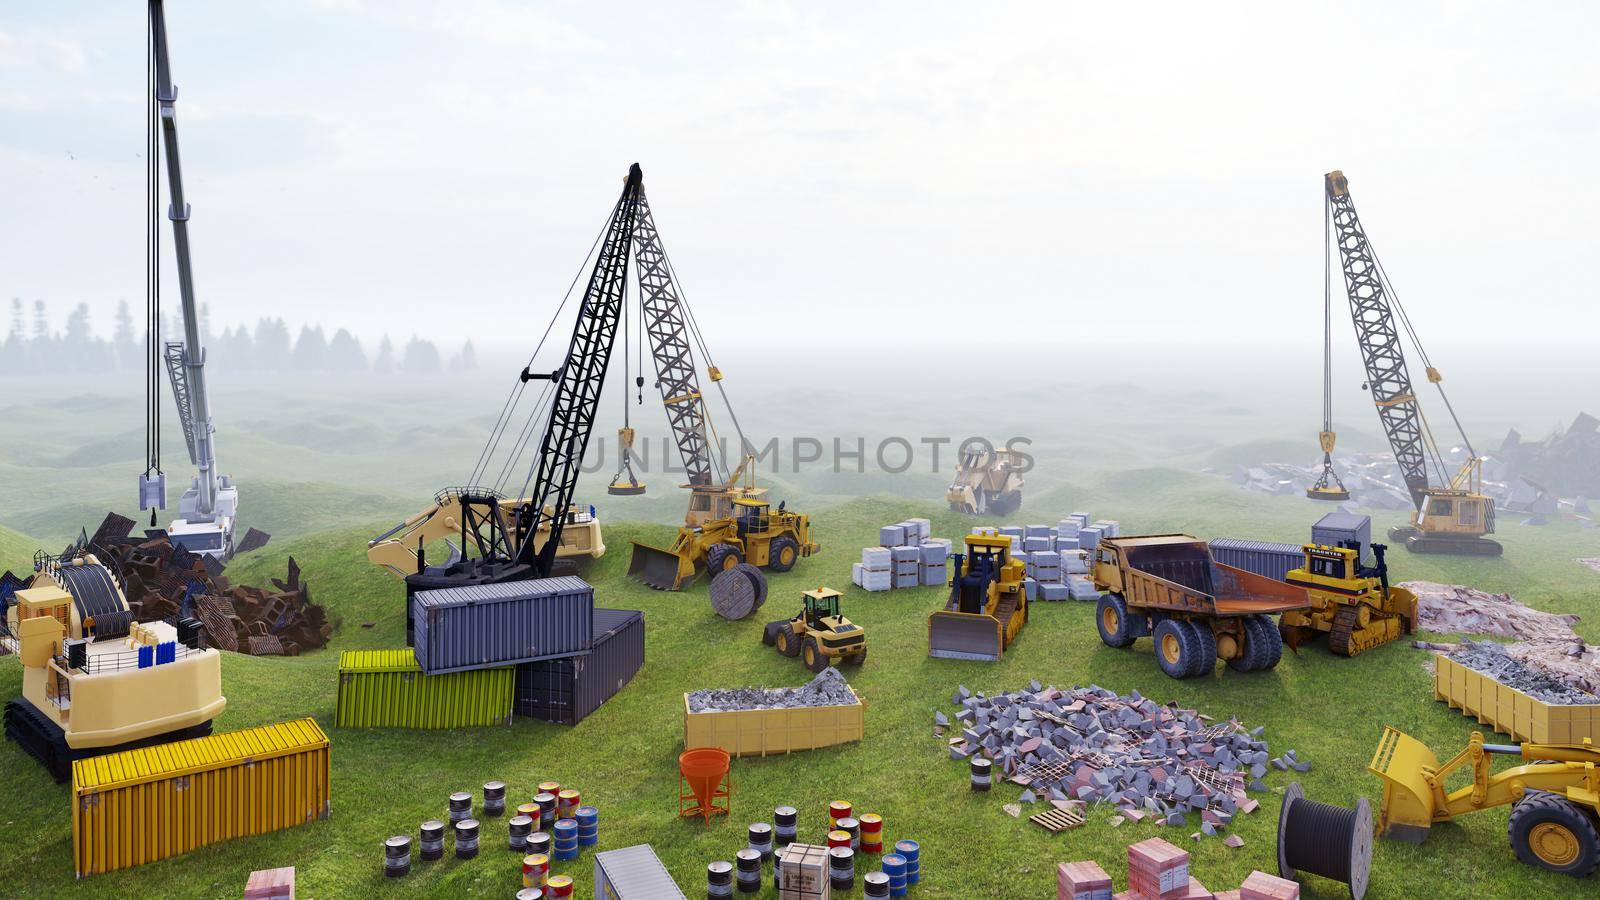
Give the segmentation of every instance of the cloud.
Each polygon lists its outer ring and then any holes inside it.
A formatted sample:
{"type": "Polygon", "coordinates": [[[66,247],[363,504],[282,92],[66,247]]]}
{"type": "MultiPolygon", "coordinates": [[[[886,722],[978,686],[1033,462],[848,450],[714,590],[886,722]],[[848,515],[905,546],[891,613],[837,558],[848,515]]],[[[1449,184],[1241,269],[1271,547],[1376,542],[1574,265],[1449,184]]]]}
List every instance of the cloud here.
{"type": "Polygon", "coordinates": [[[65,72],[80,73],[84,71],[86,55],[81,44],[32,31],[22,34],[14,34],[0,29],[0,69],[24,69],[43,67],[65,72]]]}
{"type": "Polygon", "coordinates": [[[553,52],[594,52],[603,49],[603,42],[541,10],[495,0],[454,0],[445,4],[428,0],[316,0],[322,6],[372,18],[389,25],[430,33],[444,32],[463,39],[501,46],[519,46],[553,52]]]}

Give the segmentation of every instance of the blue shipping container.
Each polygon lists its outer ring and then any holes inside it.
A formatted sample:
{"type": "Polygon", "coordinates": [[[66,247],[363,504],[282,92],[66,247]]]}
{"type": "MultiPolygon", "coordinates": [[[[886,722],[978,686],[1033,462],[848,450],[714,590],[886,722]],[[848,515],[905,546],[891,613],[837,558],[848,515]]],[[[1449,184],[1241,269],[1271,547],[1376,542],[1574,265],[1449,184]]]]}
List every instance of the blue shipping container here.
{"type": "Polygon", "coordinates": [[[522,664],[517,667],[513,713],[558,724],[575,725],[591,714],[629,683],[643,664],[645,655],[645,633],[643,613],[639,611],[596,608],[594,612],[594,630],[591,651],[587,656],[562,658],[522,664]]]}
{"type": "Polygon", "coordinates": [[[1302,567],[1304,562],[1303,548],[1299,545],[1283,543],[1237,539],[1217,539],[1209,542],[1213,560],[1218,563],[1283,582],[1288,571],[1302,567]]]}
{"type": "Polygon", "coordinates": [[[415,625],[414,653],[418,663],[427,674],[468,670],[585,654],[590,650],[594,625],[593,588],[579,577],[562,577],[421,591],[412,596],[411,609],[415,625]]]}

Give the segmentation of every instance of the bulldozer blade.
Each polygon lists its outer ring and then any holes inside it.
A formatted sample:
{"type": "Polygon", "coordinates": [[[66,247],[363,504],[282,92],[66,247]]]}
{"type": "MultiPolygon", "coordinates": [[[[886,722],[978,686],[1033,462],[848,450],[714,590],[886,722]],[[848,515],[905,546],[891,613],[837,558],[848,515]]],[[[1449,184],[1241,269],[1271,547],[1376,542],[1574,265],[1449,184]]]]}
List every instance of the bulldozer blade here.
{"type": "Polygon", "coordinates": [[[678,591],[694,579],[696,573],[693,560],[678,555],[670,551],[654,547],[635,541],[628,575],[657,590],[678,591]]]}
{"type": "Polygon", "coordinates": [[[1425,840],[1434,819],[1435,803],[1433,788],[1423,776],[1423,770],[1437,771],[1438,759],[1425,745],[1395,728],[1387,726],[1368,770],[1384,779],[1384,790],[1377,829],[1379,836],[1408,843],[1419,844],[1425,840]]]}
{"type": "Polygon", "coordinates": [[[929,656],[937,658],[987,661],[1000,661],[1003,651],[1003,632],[1000,622],[991,616],[942,611],[931,614],[928,622],[929,656]]]}

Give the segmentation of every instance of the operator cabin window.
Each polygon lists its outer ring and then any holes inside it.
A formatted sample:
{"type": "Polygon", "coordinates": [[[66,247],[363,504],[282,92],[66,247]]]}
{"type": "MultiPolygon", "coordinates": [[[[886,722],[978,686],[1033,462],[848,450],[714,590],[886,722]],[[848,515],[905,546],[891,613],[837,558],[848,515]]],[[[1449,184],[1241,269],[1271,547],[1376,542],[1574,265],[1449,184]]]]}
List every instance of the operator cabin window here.
{"type": "Polygon", "coordinates": [[[1453,514],[1453,500],[1446,498],[1435,498],[1432,502],[1431,509],[1432,514],[1440,516],[1449,516],[1453,514]]]}
{"type": "Polygon", "coordinates": [[[1458,523],[1462,525],[1476,526],[1479,521],[1479,505],[1474,502],[1464,502],[1458,506],[1458,523]]]}
{"type": "Polygon", "coordinates": [[[1312,571],[1314,575],[1335,578],[1343,577],[1342,566],[1342,559],[1338,560],[1318,557],[1313,557],[1312,562],[1312,571]]]}

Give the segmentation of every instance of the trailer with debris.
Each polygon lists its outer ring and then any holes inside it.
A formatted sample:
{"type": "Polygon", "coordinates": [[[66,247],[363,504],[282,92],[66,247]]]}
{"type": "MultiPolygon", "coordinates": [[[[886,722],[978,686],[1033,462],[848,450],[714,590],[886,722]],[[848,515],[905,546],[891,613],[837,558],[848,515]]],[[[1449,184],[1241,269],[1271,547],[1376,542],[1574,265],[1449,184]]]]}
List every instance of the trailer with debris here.
{"type": "Polygon", "coordinates": [[[1219,657],[1236,671],[1272,670],[1281,657],[1282,643],[1271,615],[1309,608],[1310,601],[1304,589],[1213,561],[1207,542],[1184,533],[1101,538],[1094,555],[1093,576],[1096,588],[1103,594],[1097,605],[1096,621],[1101,640],[1110,647],[1125,648],[1144,636],[1154,637],[1158,665],[1171,677],[1184,678],[1209,675],[1219,657]]]}

